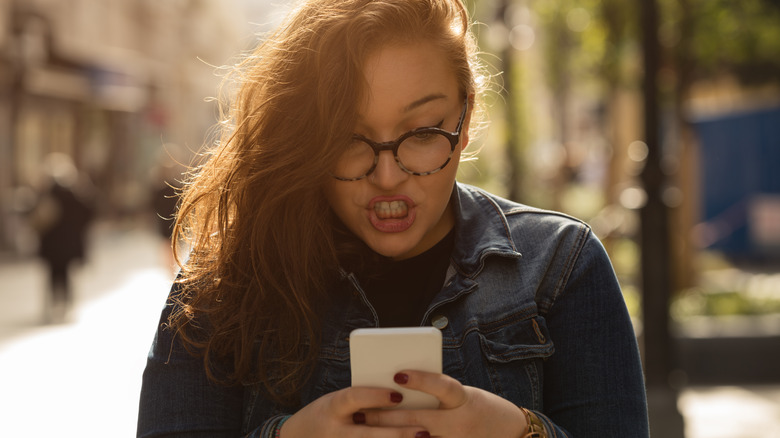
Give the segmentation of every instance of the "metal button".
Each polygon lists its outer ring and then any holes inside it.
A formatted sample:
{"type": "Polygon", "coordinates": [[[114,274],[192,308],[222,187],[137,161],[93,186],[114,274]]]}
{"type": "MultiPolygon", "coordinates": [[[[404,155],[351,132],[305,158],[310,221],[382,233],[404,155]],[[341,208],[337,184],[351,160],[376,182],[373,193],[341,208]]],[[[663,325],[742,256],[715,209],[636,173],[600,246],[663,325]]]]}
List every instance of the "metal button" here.
{"type": "Polygon", "coordinates": [[[443,315],[434,315],[432,319],[432,325],[436,328],[440,330],[442,330],[447,327],[447,326],[449,322],[447,317],[443,315]]]}

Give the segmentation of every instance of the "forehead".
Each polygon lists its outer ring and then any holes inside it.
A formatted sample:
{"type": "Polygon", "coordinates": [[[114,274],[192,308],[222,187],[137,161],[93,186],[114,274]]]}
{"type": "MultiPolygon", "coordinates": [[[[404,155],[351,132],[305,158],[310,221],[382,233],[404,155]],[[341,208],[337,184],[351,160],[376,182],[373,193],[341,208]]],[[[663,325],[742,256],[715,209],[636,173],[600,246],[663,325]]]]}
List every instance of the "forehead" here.
{"type": "Polygon", "coordinates": [[[387,45],[376,50],[368,56],[364,65],[364,74],[367,86],[366,103],[369,107],[376,105],[392,106],[402,110],[414,109],[408,107],[434,96],[447,99],[457,98],[458,86],[452,65],[441,50],[432,44],[423,42],[414,44],[397,44],[387,45]]]}

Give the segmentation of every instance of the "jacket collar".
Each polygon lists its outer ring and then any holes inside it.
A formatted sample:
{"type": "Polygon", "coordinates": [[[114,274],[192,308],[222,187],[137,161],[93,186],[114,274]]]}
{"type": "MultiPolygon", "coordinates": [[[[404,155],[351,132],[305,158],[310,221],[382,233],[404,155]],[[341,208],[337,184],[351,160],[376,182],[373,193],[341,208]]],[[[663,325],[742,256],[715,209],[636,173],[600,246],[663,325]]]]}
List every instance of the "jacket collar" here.
{"type": "Polygon", "coordinates": [[[455,246],[452,258],[455,268],[468,277],[474,277],[482,270],[485,258],[490,255],[495,255],[513,258],[518,258],[522,256],[513,241],[507,219],[502,208],[499,204],[500,200],[475,187],[456,182],[453,194],[456,222],[455,246]]]}

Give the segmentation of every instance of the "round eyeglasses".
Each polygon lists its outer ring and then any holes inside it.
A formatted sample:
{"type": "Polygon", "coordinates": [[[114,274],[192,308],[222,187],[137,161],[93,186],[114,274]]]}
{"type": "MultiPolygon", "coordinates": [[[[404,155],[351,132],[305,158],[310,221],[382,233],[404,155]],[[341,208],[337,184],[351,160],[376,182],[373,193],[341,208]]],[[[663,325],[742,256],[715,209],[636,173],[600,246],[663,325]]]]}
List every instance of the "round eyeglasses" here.
{"type": "Polygon", "coordinates": [[[468,108],[468,98],[466,98],[462,112],[459,119],[456,131],[452,132],[436,127],[426,127],[415,129],[403,134],[395,140],[381,143],[375,142],[361,135],[354,135],[350,144],[338,159],[332,174],[334,178],[343,181],[355,181],[366,177],[374,171],[378,163],[380,152],[387,150],[392,152],[395,160],[401,169],[410,174],[421,176],[433,174],[447,166],[460,139],[461,131],[468,108]]]}

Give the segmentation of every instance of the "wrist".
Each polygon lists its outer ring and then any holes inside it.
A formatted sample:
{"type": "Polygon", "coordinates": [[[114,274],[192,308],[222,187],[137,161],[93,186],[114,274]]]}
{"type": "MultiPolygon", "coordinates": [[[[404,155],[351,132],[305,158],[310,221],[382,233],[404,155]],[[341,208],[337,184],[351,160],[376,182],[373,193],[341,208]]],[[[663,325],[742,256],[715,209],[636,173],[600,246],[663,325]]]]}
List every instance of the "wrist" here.
{"type": "Polygon", "coordinates": [[[546,438],[548,437],[546,429],[542,421],[534,412],[522,407],[518,408],[523,412],[526,422],[526,428],[520,438],[546,438]]]}
{"type": "Polygon", "coordinates": [[[280,438],[281,436],[281,432],[282,428],[285,423],[285,422],[292,416],[289,415],[281,417],[280,418],[276,423],[275,427],[274,428],[273,438],[280,438]]]}

